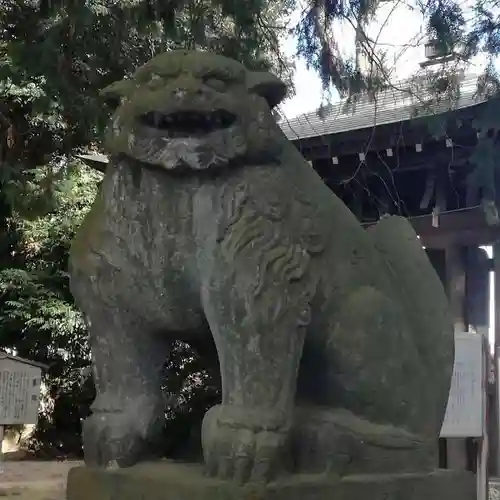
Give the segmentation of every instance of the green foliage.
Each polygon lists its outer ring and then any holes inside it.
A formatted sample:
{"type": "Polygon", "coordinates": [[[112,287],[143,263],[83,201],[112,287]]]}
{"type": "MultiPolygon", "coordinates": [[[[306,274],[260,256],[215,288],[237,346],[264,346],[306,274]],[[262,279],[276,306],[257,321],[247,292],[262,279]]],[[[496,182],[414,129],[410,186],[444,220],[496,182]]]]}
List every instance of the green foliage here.
{"type": "MultiPolygon", "coordinates": [[[[287,32],[283,18],[294,6],[294,0],[236,2],[225,0],[112,0],[0,0],[0,226],[0,348],[13,350],[20,355],[50,365],[44,381],[48,391],[33,445],[38,448],[52,448],[64,453],[80,451],[81,419],[87,415],[93,395],[92,377],[88,377],[89,354],[86,329],[81,314],[74,308],[66,271],[70,241],[94,197],[100,176],[74,162],[74,155],[82,151],[99,149],[110,111],[98,93],[104,87],[131,74],[133,70],[159,52],[175,48],[198,48],[212,50],[231,56],[250,66],[272,68],[287,81],[291,81],[292,65],[282,52],[278,42],[287,32]]],[[[169,425],[179,433],[194,421],[199,422],[205,409],[217,399],[218,390],[193,350],[176,346],[166,366],[168,377],[166,392],[177,395],[168,415],[169,425]]]]}
{"type": "Polygon", "coordinates": [[[279,20],[293,5],[292,0],[245,2],[244,6],[228,0],[198,0],[162,2],[150,0],[134,1],[127,0],[113,1],[102,0],[70,1],[45,0],[37,1],[2,0],[0,19],[0,160],[3,166],[1,175],[13,176],[16,181],[27,169],[51,164],[58,166],[76,151],[99,145],[110,112],[99,97],[99,90],[131,73],[137,67],[159,52],[176,47],[197,47],[219,51],[248,64],[258,62],[260,66],[273,66],[276,71],[289,80],[292,67],[280,51],[279,40],[286,30],[279,20]]]}
{"type": "Polygon", "coordinates": [[[24,192],[20,213],[11,205],[10,222],[16,233],[16,240],[11,252],[13,259],[0,270],[0,348],[8,349],[23,357],[43,362],[49,366],[45,379],[46,390],[40,424],[36,436],[38,440],[43,439],[44,445],[56,448],[61,452],[79,450],[80,419],[85,416],[92,396],[92,387],[81,383],[81,373],[89,363],[89,354],[86,330],[81,313],[74,308],[65,271],[69,246],[75,230],[94,198],[99,177],[96,173],[83,167],[77,168],[72,167],[59,174],[59,178],[51,182],[51,194],[49,198],[44,193],[45,172],[41,169],[33,169],[29,181],[23,186],[24,192]],[[44,205],[44,213],[28,219],[21,214],[33,210],[32,203],[39,209],[39,199],[50,199],[50,205],[44,205]]]}
{"type": "Polygon", "coordinates": [[[220,402],[220,374],[215,346],[211,344],[207,345],[191,346],[181,342],[175,342],[165,365],[163,389],[167,404],[166,411],[165,454],[170,457],[192,458],[201,456],[201,441],[200,437],[202,417],[209,408],[220,402]]]}

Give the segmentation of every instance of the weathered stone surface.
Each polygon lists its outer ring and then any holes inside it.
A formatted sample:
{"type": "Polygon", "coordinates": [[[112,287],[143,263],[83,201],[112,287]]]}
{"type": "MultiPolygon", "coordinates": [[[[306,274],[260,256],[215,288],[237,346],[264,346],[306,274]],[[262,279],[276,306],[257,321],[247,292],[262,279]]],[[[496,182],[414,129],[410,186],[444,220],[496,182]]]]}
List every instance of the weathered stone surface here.
{"type": "Polygon", "coordinates": [[[146,463],[127,469],[105,471],[96,469],[82,468],[72,469],[69,474],[67,490],[67,500],[242,500],[415,500],[472,500],[476,499],[475,488],[475,478],[472,473],[456,471],[436,471],[416,474],[358,475],[347,476],[343,478],[325,475],[298,475],[284,478],[266,485],[249,485],[239,486],[233,483],[203,476],[201,466],[166,463],[146,463]]]}
{"type": "Polygon", "coordinates": [[[437,447],[436,442],[427,442],[405,430],[388,425],[375,424],[343,410],[321,410],[317,408],[306,408],[296,407],[294,414],[294,420],[291,435],[292,450],[291,455],[294,459],[294,469],[306,473],[316,473],[333,472],[342,476],[351,474],[421,472],[434,470],[437,462],[435,458],[437,447]]]}
{"type": "Polygon", "coordinates": [[[107,142],[112,157],[97,198],[73,243],[70,260],[71,290],[88,321],[97,389],[93,413],[83,426],[86,463],[105,466],[114,460],[122,467],[146,459],[162,427],[164,405],[158,380],[171,340],[191,342],[215,342],[222,376],[222,404],[211,409],[205,417],[202,434],[203,450],[208,474],[222,478],[256,482],[269,480],[287,472],[328,471],[335,473],[420,470],[434,466],[433,445],[441,427],[448,395],[453,362],[453,333],[444,291],[408,221],[398,217],[385,218],[367,233],[346,206],[333,194],[283,134],[269,111],[284,97],[285,86],[270,74],[249,72],[239,63],[213,54],[190,52],[172,52],[159,56],[138,71],[134,77],[106,89],[119,100],[107,142]],[[333,435],[335,447],[324,437],[333,435]]]}

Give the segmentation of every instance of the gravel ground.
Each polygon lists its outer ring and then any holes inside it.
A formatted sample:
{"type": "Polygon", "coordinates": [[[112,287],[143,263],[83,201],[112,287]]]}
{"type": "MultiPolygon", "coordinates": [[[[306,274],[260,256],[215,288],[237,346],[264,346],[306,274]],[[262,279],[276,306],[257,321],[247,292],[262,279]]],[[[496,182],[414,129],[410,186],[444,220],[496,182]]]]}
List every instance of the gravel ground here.
{"type": "Polygon", "coordinates": [[[35,461],[19,461],[17,462],[5,462],[1,464],[0,483],[0,497],[14,497],[18,500],[64,500],[66,479],[69,469],[80,464],[80,462],[74,461],[61,462],[35,461]]]}

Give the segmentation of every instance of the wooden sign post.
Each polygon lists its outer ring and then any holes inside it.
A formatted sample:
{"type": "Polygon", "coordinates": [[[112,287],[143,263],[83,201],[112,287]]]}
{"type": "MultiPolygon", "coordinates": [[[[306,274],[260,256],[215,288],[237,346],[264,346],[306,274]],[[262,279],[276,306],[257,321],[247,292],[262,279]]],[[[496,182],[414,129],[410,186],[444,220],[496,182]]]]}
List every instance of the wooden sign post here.
{"type": "Polygon", "coordinates": [[[37,363],[4,353],[0,352],[0,463],[2,459],[2,445],[4,434],[4,427],[7,425],[18,425],[37,424],[38,410],[40,399],[40,389],[42,369],[46,368],[44,365],[37,363]]]}
{"type": "Polygon", "coordinates": [[[440,436],[444,438],[476,438],[478,443],[477,470],[477,500],[487,500],[488,494],[487,460],[488,454],[488,439],[486,421],[487,394],[489,365],[488,360],[488,343],[484,335],[468,333],[455,333],[455,360],[452,380],[446,412],[440,436]]]}

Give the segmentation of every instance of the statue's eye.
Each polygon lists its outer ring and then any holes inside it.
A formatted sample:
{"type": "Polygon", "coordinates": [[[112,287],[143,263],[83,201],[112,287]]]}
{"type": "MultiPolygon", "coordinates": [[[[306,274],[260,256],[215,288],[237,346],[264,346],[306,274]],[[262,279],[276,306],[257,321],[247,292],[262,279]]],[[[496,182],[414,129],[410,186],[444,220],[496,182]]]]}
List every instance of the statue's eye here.
{"type": "Polygon", "coordinates": [[[204,84],[210,87],[219,92],[224,92],[226,89],[226,84],[222,80],[215,78],[208,78],[204,80],[204,84]]]}

